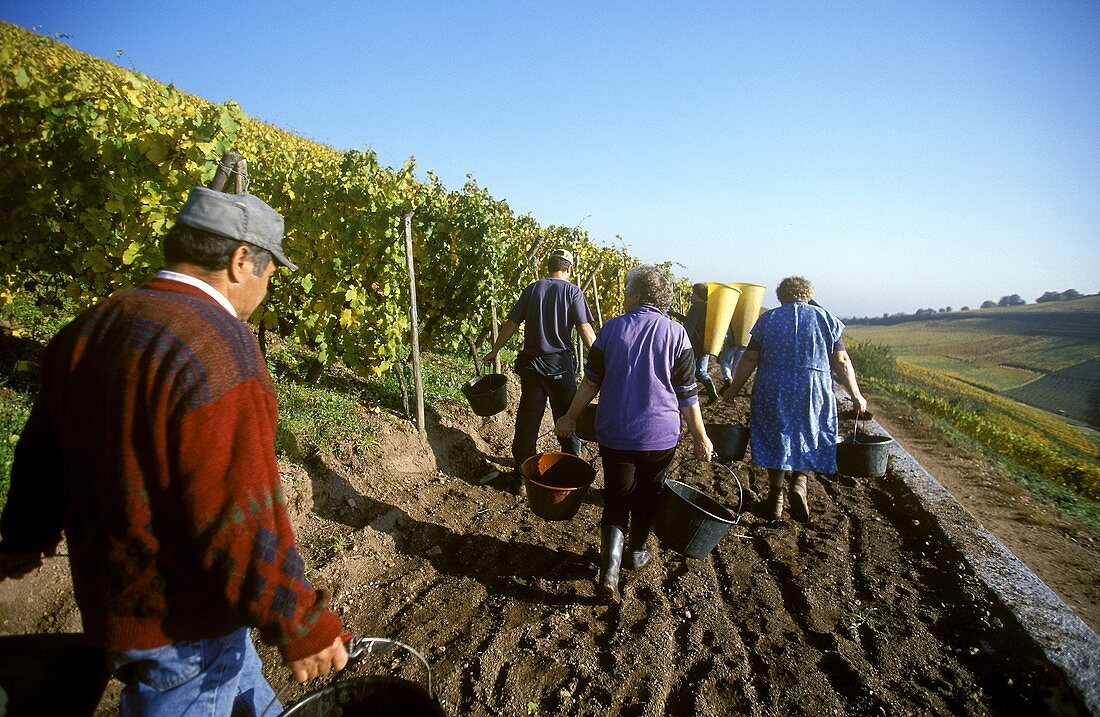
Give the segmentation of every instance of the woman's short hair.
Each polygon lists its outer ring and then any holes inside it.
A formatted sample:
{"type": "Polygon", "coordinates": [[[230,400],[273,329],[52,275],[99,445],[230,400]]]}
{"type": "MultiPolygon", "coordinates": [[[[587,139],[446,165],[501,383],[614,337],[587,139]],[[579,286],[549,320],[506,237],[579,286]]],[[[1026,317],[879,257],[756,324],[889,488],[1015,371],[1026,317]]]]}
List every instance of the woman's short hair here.
{"type": "Polygon", "coordinates": [[[808,301],[812,299],[814,294],[813,287],[810,281],[802,277],[794,276],[782,280],[776,290],[777,297],[781,303],[788,303],[798,301],[808,301]]]}
{"type": "Polygon", "coordinates": [[[166,264],[187,263],[195,265],[209,271],[220,271],[228,267],[232,253],[238,246],[245,245],[253,257],[253,273],[257,276],[262,275],[273,256],[271,252],[257,246],[176,223],[167,233],[161,242],[166,264]]]}
{"type": "Polygon", "coordinates": [[[630,270],[626,279],[626,292],[638,294],[642,303],[651,305],[663,311],[667,311],[671,304],[673,297],[673,279],[668,269],[655,265],[639,265],[630,270]]]}

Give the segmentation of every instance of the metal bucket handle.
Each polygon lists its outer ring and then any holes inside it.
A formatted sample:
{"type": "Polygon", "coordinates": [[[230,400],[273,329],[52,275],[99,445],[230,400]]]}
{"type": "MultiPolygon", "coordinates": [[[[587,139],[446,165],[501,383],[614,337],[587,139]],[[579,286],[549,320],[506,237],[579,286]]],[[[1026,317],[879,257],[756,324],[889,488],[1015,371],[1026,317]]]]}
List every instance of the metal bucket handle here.
{"type": "Polygon", "coordinates": [[[665,475],[662,481],[662,487],[669,474],[678,470],[687,460],[698,460],[701,462],[718,466],[727,471],[737,484],[739,495],[737,510],[733,524],[735,525],[739,523],[743,508],[744,503],[743,486],[735,471],[728,464],[715,460],[705,461],[692,457],[682,459],[673,466],[665,471],[665,475]]]}
{"type": "Polygon", "coordinates": [[[430,698],[435,699],[430,665],[424,655],[408,644],[388,638],[378,637],[361,637],[351,636],[348,642],[349,661],[356,660],[367,654],[382,654],[387,653],[398,647],[403,648],[417,657],[425,667],[427,675],[427,690],[430,698]]]}
{"type": "MultiPolygon", "coordinates": [[[[435,700],[431,668],[424,655],[408,644],[388,638],[380,637],[362,637],[349,634],[345,634],[340,637],[347,644],[348,658],[348,663],[344,670],[338,673],[332,684],[342,679],[348,667],[357,662],[365,655],[387,653],[398,647],[405,649],[417,657],[423,664],[427,673],[427,689],[429,698],[435,700]]],[[[287,684],[281,689],[263,711],[259,717],[265,717],[274,704],[281,701],[281,698],[294,683],[295,678],[291,677],[287,684]]]]}
{"type": "Polygon", "coordinates": [[[854,420],[854,425],[853,442],[856,444],[860,444],[859,436],[860,432],[860,418],[863,414],[862,411],[857,411],[856,416],[854,420]]]}
{"type": "MultiPolygon", "coordinates": [[[[538,436],[535,443],[548,436],[556,436],[555,429],[551,428],[538,436]]],[[[597,452],[589,459],[585,459],[578,455],[592,467],[595,468],[596,461],[599,457],[598,449],[597,452]]],[[[590,444],[595,444],[598,442],[588,441],[573,434],[583,444],[589,445],[590,444]]]]}

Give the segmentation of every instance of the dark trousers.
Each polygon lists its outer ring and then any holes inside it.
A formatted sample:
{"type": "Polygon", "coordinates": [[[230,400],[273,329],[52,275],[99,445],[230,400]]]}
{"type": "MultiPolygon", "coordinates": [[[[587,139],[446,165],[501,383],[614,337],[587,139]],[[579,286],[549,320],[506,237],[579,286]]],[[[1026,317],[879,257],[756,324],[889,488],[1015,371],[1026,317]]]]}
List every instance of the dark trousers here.
{"type": "Polygon", "coordinates": [[[616,450],[601,445],[599,449],[604,473],[604,508],[601,521],[602,526],[617,526],[626,531],[630,520],[631,543],[640,544],[648,534],[655,513],[657,498],[663,485],[665,475],[675,456],[675,447],[666,450],[646,451],[616,450]]]}
{"type": "MultiPolygon", "coordinates": [[[[536,454],[540,428],[548,399],[554,422],[567,411],[577,391],[576,373],[570,368],[547,376],[536,370],[525,368],[517,370],[521,386],[521,398],[517,409],[515,432],[512,444],[512,453],[517,474],[525,460],[536,454]]],[[[559,439],[562,451],[574,455],[580,455],[580,440],[573,436],[567,439],[559,439]]]]}

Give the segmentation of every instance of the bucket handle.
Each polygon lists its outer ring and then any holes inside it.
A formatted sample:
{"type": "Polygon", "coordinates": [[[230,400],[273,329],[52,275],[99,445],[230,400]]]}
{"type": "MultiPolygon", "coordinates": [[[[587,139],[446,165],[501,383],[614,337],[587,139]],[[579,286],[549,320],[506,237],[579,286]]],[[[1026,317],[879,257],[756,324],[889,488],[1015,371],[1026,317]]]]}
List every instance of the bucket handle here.
{"type": "Polygon", "coordinates": [[[739,495],[737,510],[733,523],[735,525],[739,523],[742,513],[744,502],[743,486],[736,472],[727,464],[716,460],[706,461],[701,461],[701,459],[689,458],[684,458],[670,468],[665,471],[664,479],[662,479],[662,487],[664,484],[664,480],[667,479],[669,474],[674,472],[682,466],[687,460],[699,460],[702,462],[718,466],[727,471],[737,484],[739,495]]]}
{"type": "MultiPolygon", "coordinates": [[[[551,428],[537,437],[536,442],[547,436],[556,436],[555,429],[551,428]]],[[[586,461],[590,466],[594,468],[599,456],[598,450],[592,457],[586,461]]],[[[587,441],[579,437],[574,433],[573,435],[584,444],[597,443],[595,442],[587,441]]]]}
{"type": "MultiPolygon", "coordinates": [[[[398,647],[405,649],[417,657],[425,667],[427,675],[427,689],[429,697],[435,700],[431,669],[429,663],[423,654],[408,644],[388,638],[380,637],[360,637],[346,632],[340,638],[347,644],[348,658],[348,663],[344,670],[339,673],[333,683],[340,680],[348,667],[357,662],[364,656],[370,654],[382,654],[387,653],[398,647]]],[[[295,683],[292,676],[287,683],[265,708],[259,717],[265,717],[271,708],[286,692],[295,683]]]]}
{"type": "Polygon", "coordinates": [[[857,411],[854,425],[853,442],[859,444],[861,443],[859,439],[860,429],[860,418],[863,414],[862,411],[857,411]]]}

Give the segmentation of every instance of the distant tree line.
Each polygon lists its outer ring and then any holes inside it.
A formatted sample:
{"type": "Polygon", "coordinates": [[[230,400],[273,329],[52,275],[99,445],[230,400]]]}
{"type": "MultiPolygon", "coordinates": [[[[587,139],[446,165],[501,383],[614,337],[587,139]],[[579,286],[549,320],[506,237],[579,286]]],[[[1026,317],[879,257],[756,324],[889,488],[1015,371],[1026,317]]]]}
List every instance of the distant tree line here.
{"type": "MultiPolygon", "coordinates": [[[[927,308],[921,308],[912,313],[901,312],[892,314],[885,313],[880,317],[857,317],[845,319],[847,324],[889,325],[917,320],[926,320],[932,318],[945,318],[944,314],[950,314],[955,312],[950,305],[939,309],[927,308]]],[[[1035,300],[1035,303],[1044,303],[1076,300],[1088,296],[1074,289],[1070,289],[1062,292],[1047,291],[1035,300]]],[[[984,309],[1000,307],[1012,307],[1026,305],[1027,301],[1018,294],[1003,296],[997,301],[987,300],[982,302],[979,308],[984,309]]],[[[970,307],[964,306],[959,309],[960,312],[971,311],[970,307]]]]}

